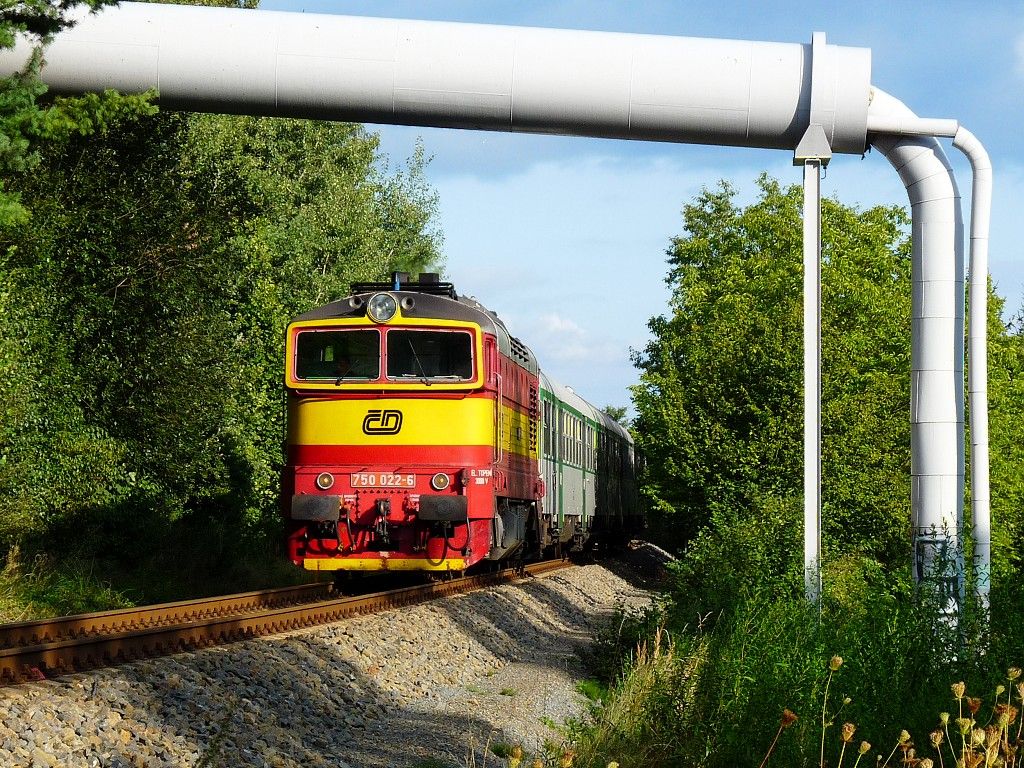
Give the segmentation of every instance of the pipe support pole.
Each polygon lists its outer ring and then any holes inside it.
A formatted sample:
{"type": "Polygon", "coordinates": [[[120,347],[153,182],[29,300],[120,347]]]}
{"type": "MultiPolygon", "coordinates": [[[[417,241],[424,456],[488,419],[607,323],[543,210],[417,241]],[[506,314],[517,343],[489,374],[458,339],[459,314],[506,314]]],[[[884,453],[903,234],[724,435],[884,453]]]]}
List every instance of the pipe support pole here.
{"type": "MultiPolygon", "coordinates": [[[[803,333],[804,367],[804,555],[805,593],[808,602],[820,605],[821,583],[821,196],[820,192],[821,168],[829,163],[832,153],[826,134],[820,124],[811,123],[794,152],[794,165],[803,165],[803,333]]],[[[820,42],[817,34],[815,43],[820,42]]]]}
{"type": "Polygon", "coordinates": [[[820,185],[821,159],[809,159],[804,162],[803,258],[803,332],[804,354],[804,520],[805,590],[808,601],[818,605],[821,591],[821,344],[821,282],[820,278],[821,250],[820,185]]]}

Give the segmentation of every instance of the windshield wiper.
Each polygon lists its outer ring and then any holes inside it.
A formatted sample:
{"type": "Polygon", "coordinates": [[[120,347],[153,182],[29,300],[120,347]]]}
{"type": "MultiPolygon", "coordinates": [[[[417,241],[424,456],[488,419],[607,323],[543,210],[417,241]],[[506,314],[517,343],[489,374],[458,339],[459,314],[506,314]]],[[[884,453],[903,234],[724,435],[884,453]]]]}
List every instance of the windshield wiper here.
{"type": "Polygon", "coordinates": [[[353,366],[353,362],[350,360],[348,364],[338,377],[335,382],[335,386],[340,386],[344,379],[351,370],[353,366]]]}
{"type": "Polygon", "coordinates": [[[407,338],[407,343],[412,354],[417,367],[421,375],[421,379],[425,386],[430,386],[430,383],[412,342],[411,338],[407,338]]]}

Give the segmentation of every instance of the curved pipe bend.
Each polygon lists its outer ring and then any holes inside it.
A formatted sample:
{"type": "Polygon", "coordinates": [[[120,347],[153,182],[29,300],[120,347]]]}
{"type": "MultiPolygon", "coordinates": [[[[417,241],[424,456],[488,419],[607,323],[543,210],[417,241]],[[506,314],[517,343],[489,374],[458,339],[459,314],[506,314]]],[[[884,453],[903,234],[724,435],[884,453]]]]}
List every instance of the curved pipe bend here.
{"type": "MultiPolygon", "coordinates": [[[[883,153],[899,174],[907,190],[912,210],[912,284],[911,441],[912,507],[914,552],[918,578],[937,575],[934,571],[958,550],[963,517],[964,459],[963,334],[964,323],[963,234],[959,192],[948,160],[936,138],[908,129],[909,135],[886,133],[869,135],[869,142],[883,153]]],[[[902,102],[878,89],[873,88],[868,127],[912,127],[918,118],[902,102]]],[[[963,583],[957,578],[953,598],[959,593],[963,583]]]]}

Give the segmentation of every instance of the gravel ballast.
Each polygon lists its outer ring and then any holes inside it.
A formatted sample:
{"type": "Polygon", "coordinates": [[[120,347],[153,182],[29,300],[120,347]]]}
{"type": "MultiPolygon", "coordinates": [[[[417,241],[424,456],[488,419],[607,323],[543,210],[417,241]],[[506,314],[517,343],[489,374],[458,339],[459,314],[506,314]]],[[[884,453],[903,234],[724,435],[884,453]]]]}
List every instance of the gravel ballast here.
{"type": "Polygon", "coordinates": [[[601,565],[587,565],[487,590],[284,635],[0,690],[0,766],[83,766],[167,768],[182,766],[412,767],[430,758],[452,766],[466,765],[473,750],[479,766],[486,743],[516,745],[536,754],[547,740],[560,741],[557,725],[584,711],[588,703],[574,688],[585,675],[577,656],[620,605],[633,609],[650,603],[650,593],[601,565]]]}

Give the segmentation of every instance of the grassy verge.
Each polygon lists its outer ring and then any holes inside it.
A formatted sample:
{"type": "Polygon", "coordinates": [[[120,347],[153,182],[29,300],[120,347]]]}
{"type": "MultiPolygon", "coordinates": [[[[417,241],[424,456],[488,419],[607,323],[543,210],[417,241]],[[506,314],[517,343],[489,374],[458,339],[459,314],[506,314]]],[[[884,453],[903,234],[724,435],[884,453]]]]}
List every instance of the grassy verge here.
{"type": "Polygon", "coordinates": [[[1020,766],[1022,700],[1020,627],[1024,624],[1024,601],[1013,583],[993,588],[990,614],[969,613],[958,623],[940,619],[933,595],[863,572],[857,578],[832,580],[844,588],[826,595],[819,612],[804,601],[797,582],[751,583],[735,590],[724,604],[712,605],[682,576],[661,626],[640,643],[613,687],[608,705],[595,709],[592,721],[575,729],[575,765],[582,768],[684,766],[721,767],[914,765],[1020,766]]]}
{"type": "Polygon", "coordinates": [[[135,531],[130,538],[118,530],[90,529],[78,532],[79,538],[30,542],[9,550],[0,577],[0,623],[261,589],[312,580],[316,578],[292,566],[280,551],[278,539],[269,532],[247,529],[240,525],[212,524],[207,520],[185,518],[176,522],[135,531]]]}

